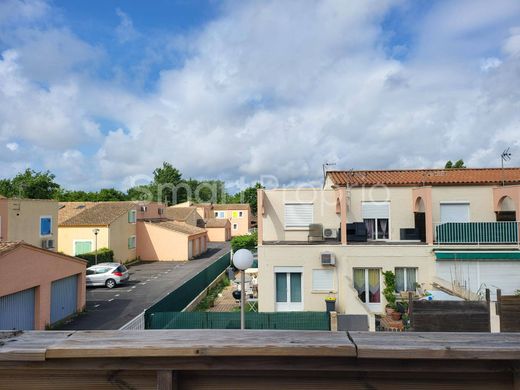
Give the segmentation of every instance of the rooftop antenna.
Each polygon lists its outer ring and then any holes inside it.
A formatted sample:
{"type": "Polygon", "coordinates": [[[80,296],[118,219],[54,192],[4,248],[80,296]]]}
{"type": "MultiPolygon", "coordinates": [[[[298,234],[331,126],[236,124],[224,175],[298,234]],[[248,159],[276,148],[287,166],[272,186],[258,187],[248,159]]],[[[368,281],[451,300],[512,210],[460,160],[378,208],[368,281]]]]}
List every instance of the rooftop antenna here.
{"type": "Polygon", "coordinates": [[[326,176],[327,170],[328,167],[332,166],[336,166],[336,163],[332,163],[326,162],[322,164],[323,174],[323,182],[325,187],[326,176]]]}
{"type": "Polygon", "coordinates": [[[511,159],[510,147],[506,148],[501,155],[502,182],[503,187],[505,185],[504,166],[504,162],[506,161],[510,161],[511,159]]]}

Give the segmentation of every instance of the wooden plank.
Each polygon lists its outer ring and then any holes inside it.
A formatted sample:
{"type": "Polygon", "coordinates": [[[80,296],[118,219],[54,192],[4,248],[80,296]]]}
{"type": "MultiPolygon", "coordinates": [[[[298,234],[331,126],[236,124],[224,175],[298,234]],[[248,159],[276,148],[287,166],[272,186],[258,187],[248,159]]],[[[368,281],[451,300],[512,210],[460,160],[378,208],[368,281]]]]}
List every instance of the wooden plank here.
{"type": "Polygon", "coordinates": [[[116,357],[179,356],[345,356],[355,356],[356,352],[355,347],[344,332],[304,331],[248,330],[244,331],[234,330],[157,330],[135,331],[80,331],[63,341],[49,346],[45,358],[116,357]]]}
{"type": "Polygon", "coordinates": [[[48,347],[67,338],[75,332],[71,331],[31,331],[29,332],[3,332],[0,341],[0,361],[41,361],[45,360],[45,355],[48,347]]]}
{"type": "Polygon", "coordinates": [[[410,359],[477,359],[510,360],[520,359],[520,334],[510,333],[439,333],[435,332],[427,333],[393,333],[379,332],[375,333],[365,332],[349,332],[350,337],[357,347],[358,357],[365,358],[410,359]]]}
{"type": "Polygon", "coordinates": [[[173,371],[169,370],[160,370],[158,371],[157,372],[157,390],[172,390],[173,388],[173,371]]]}

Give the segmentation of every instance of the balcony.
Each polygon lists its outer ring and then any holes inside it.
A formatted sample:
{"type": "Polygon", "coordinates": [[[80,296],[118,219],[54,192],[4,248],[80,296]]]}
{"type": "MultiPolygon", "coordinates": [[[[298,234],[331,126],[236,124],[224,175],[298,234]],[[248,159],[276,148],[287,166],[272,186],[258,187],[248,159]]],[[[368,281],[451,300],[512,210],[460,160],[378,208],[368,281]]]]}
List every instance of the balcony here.
{"type": "Polygon", "coordinates": [[[435,224],[435,243],[442,244],[519,244],[519,222],[451,222],[439,224],[435,224]]]}

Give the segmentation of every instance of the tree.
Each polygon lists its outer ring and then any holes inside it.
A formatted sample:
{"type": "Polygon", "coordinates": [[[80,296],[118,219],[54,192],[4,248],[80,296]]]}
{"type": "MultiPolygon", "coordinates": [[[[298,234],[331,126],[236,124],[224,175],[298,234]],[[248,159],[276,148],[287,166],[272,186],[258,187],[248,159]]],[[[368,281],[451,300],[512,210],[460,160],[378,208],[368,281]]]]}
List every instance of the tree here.
{"type": "Polygon", "coordinates": [[[42,172],[37,172],[31,169],[27,168],[24,172],[20,173],[10,180],[10,186],[6,184],[5,180],[2,181],[4,186],[10,187],[10,192],[7,196],[13,196],[32,199],[52,199],[56,193],[60,188],[59,184],[55,183],[55,175],[48,171],[42,172]]]}
{"type": "Polygon", "coordinates": [[[258,244],[258,240],[257,231],[247,235],[237,236],[233,237],[230,244],[233,251],[234,252],[240,249],[247,249],[252,250],[256,249],[258,244]]]}
{"type": "Polygon", "coordinates": [[[454,163],[450,160],[447,161],[445,165],[445,169],[459,169],[466,168],[465,164],[464,166],[464,162],[461,158],[454,163]]]}
{"type": "Polygon", "coordinates": [[[257,190],[265,188],[258,182],[254,186],[246,188],[246,189],[234,195],[230,196],[226,199],[228,203],[247,203],[249,204],[254,215],[258,214],[257,213],[257,190]]]}
{"type": "Polygon", "coordinates": [[[180,203],[186,200],[185,192],[182,194],[178,194],[179,190],[178,185],[181,183],[182,175],[179,170],[175,168],[168,162],[163,162],[163,166],[155,169],[153,173],[154,177],[154,181],[153,183],[156,189],[157,198],[156,199],[163,202],[168,205],[175,203],[180,203]]]}
{"type": "Polygon", "coordinates": [[[4,196],[5,197],[10,197],[14,196],[14,193],[12,185],[11,180],[7,179],[0,179],[0,195],[4,196]]]}
{"type": "Polygon", "coordinates": [[[113,188],[110,188],[106,189],[101,189],[97,194],[97,201],[123,201],[127,200],[127,195],[122,192],[117,190],[113,188]]]}

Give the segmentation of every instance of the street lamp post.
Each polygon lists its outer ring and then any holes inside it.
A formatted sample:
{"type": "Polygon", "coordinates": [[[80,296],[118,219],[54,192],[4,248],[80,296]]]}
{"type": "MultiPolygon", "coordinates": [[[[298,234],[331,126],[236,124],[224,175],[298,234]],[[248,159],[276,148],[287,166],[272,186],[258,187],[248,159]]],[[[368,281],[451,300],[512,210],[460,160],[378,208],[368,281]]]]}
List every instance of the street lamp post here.
{"type": "Polygon", "coordinates": [[[233,263],[235,267],[241,271],[241,326],[241,330],[245,330],[245,270],[251,267],[253,263],[254,258],[252,252],[246,249],[239,249],[233,256],[233,263]]]}
{"type": "Polygon", "coordinates": [[[95,236],[95,263],[97,266],[98,260],[98,244],[97,240],[98,234],[100,230],[98,228],[92,229],[95,236]]]}

